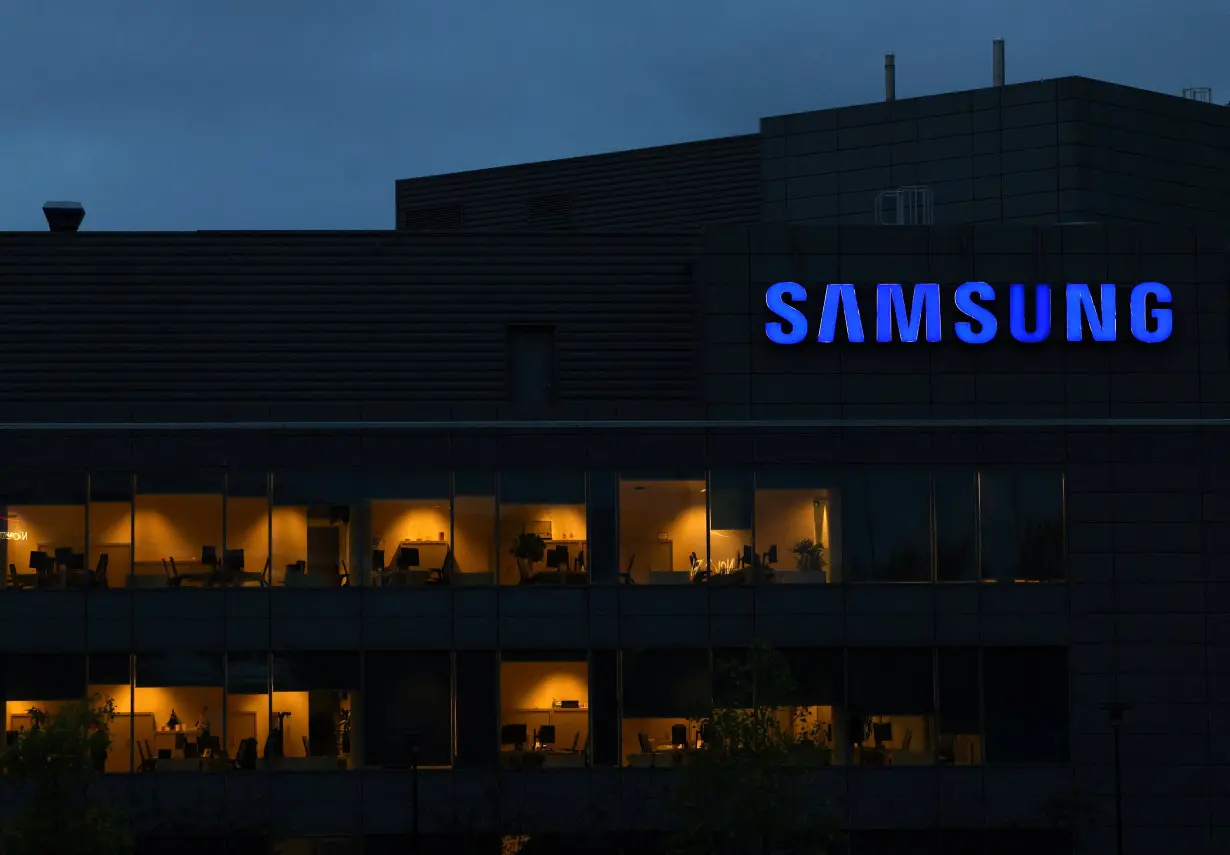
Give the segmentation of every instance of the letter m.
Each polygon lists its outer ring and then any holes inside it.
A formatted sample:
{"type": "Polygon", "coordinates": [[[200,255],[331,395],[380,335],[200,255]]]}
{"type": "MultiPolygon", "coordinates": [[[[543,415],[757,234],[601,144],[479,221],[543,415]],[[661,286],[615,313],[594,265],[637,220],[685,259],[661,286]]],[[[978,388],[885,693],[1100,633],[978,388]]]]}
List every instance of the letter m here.
{"type": "Polygon", "coordinates": [[[939,284],[918,284],[914,287],[910,306],[907,311],[902,285],[885,283],[877,285],[876,326],[878,343],[894,341],[893,332],[894,323],[898,330],[900,342],[918,342],[920,327],[925,323],[925,339],[930,342],[939,342],[942,337],[939,284]]]}

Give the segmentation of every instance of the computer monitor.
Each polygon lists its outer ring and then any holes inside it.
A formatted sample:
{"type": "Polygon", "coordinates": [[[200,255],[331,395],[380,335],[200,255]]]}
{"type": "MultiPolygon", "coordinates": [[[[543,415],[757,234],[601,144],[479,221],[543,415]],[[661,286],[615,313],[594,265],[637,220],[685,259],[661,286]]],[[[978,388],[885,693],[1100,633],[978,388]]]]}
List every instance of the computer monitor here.
{"type": "Polygon", "coordinates": [[[398,570],[406,570],[420,566],[420,561],[419,550],[414,547],[407,547],[403,546],[398,550],[397,564],[398,570]]]}
{"type": "Polygon", "coordinates": [[[875,723],[873,726],[873,736],[874,742],[878,745],[887,742],[891,742],[893,738],[893,730],[891,722],[887,723],[875,723]]]}
{"type": "Polygon", "coordinates": [[[501,745],[506,745],[515,746],[524,745],[528,739],[527,726],[524,722],[517,724],[506,724],[501,727],[501,745]]]}
{"type": "Polygon", "coordinates": [[[541,727],[539,731],[538,740],[542,746],[554,745],[556,741],[556,726],[549,724],[541,727]]]}
{"type": "Polygon", "coordinates": [[[671,730],[671,743],[677,747],[684,747],[687,743],[687,724],[673,724],[671,730]]]}

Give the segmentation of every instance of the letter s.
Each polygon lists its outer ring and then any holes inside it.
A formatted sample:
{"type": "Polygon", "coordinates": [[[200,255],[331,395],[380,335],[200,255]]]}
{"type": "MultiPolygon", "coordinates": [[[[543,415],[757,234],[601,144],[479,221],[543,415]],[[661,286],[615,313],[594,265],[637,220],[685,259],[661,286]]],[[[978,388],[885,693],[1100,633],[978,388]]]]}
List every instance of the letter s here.
{"type": "Polygon", "coordinates": [[[795,282],[779,282],[769,287],[766,292],[766,305],[771,312],[791,327],[787,330],[783,322],[773,321],[765,323],[766,336],[774,343],[785,345],[796,344],[804,340],[807,334],[808,324],[806,317],[800,310],[785,302],[784,298],[788,297],[791,301],[804,302],[808,298],[804,287],[795,282]]]}

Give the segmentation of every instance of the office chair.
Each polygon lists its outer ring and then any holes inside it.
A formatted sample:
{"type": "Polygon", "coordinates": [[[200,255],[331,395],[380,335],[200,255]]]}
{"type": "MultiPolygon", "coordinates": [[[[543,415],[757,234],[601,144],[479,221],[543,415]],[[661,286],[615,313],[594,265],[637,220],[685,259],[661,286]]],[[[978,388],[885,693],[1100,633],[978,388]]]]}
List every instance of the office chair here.
{"type": "Polygon", "coordinates": [[[110,587],[107,575],[109,564],[109,555],[105,553],[99,555],[98,563],[93,573],[93,577],[92,582],[94,586],[104,588],[110,587]]]}
{"type": "Polygon", "coordinates": [[[634,552],[630,557],[626,570],[620,574],[621,583],[627,585],[634,585],[636,584],[631,575],[636,556],[634,552]]]}
{"type": "Polygon", "coordinates": [[[556,742],[556,726],[549,724],[541,726],[538,735],[538,742],[540,747],[546,750],[549,745],[552,749],[556,742]]]}

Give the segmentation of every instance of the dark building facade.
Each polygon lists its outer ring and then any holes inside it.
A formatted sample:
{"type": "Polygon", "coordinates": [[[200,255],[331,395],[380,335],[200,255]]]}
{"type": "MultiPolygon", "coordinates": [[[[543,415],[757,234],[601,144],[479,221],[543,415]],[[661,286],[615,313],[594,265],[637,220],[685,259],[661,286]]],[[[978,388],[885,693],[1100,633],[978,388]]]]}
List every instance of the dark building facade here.
{"type": "MultiPolygon", "coordinates": [[[[986,224],[933,187],[934,225],[894,227],[773,222],[775,178],[767,170],[754,205],[689,232],[666,218],[637,233],[609,233],[638,209],[610,207],[580,228],[506,233],[524,201],[486,200],[492,233],[405,234],[416,182],[399,184],[399,233],[0,234],[0,303],[8,320],[0,644],[7,733],[30,726],[30,711],[92,694],[114,698],[119,715],[103,789],[135,811],[147,832],[283,839],[303,853],[362,839],[370,852],[413,828],[457,842],[465,835],[663,832],[677,823],[667,794],[687,757],[691,690],[708,684],[714,662],[761,639],[783,652],[832,752],[806,784],[849,831],[849,852],[1071,851],[1113,852],[1117,812],[1130,849],[1225,850],[1225,798],[1229,523],[1225,416],[1230,404],[1230,233],[1216,214],[1128,216],[1153,224],[1055,225],[1059,217],[1101,218],[1088,206],[1014,215],[1007,194],[986,224]],[[976,345],[961,309],[964,282],[993,287],[996,337],[976,345]],[[1051,285],[1050,337],[1034,345],[1014,341],[1011,284],[1024,284],[1026,332],[1037,332],[1037,282],[1051,285]],[[766,294],[780,282],[798,283],[808,335],[793,345],[770,340],[799,318],[771,312],[766,294]],[[1117,771],[1108,705],[1124,703],[1117,771]],[[1147,300],[1130,297],[1140,282],[1165,285],[1147,300]],[[863,342],[851,322],[848,297],[858,300],[863,342]],[[1113,323],[1099,286],[1115,283],[1113,323]]],[[[827,134],[818,115],[765,121],[758,164],[791,161],[789,134],[827,134]]],[[[1059,111],[1071,92],[1122,92],[1090,81],[1055,81],[940,98],[975,104],[1035,87],[1059,111]]],[[[483,198],[491,170],[439,190],[423,207],[483,198]]],[[[1166,105],[1216,126],[1209,105],[1166,105]]],[[[856,205],[871,219],[879,178],[856,205]]],[[[554,174],[584,175],[580,160],[554,174]]]]}

